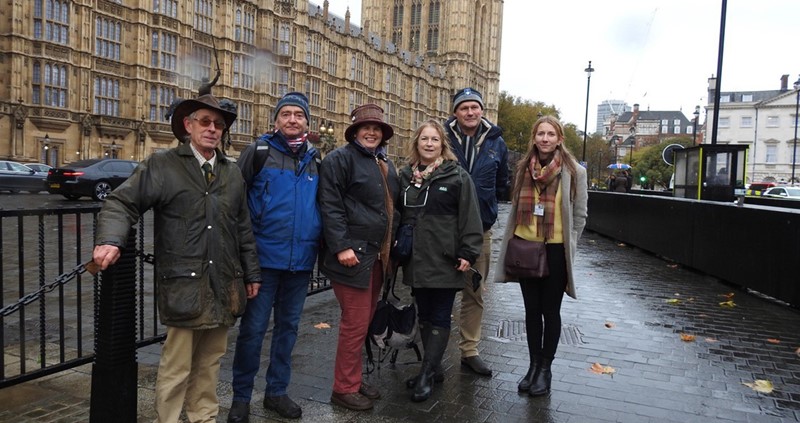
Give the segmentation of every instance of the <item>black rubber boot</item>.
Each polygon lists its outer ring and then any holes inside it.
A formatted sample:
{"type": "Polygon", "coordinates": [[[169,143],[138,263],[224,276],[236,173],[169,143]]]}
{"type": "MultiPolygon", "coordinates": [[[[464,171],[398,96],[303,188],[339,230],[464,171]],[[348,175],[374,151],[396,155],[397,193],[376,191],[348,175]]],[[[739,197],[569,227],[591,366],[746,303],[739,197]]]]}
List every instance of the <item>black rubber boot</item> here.
{"type": "Polygon", "coordinates": [[[425,352],[421,370],[415,381],[414,392],[411,399],[415,402],[419,402],[427,400],[431,395],[434,382],[435,368],[439,367],[448,342],[450,333],[448,329],[432,326],[430,326],[430,332],[428,338],[428,344],[425,352]]]}
{"type": "Polygon", "coordinates": [[[518,392],[525,392],[529,391],[534,381],[535,375],[540,368],[541,358],[537,356],[532,356],[530,366],[525,376],[520,381],[518,385],[518,392]]]}
{"type": "Polygon", "coordinates": [[[552,358],[544,358],[541,362],[541,364],[535,372],[532,384],[529,389],[529,394],[532,396],[542,396],[547,394],[550,392],[552,376],[551,368],[552,358]]]}

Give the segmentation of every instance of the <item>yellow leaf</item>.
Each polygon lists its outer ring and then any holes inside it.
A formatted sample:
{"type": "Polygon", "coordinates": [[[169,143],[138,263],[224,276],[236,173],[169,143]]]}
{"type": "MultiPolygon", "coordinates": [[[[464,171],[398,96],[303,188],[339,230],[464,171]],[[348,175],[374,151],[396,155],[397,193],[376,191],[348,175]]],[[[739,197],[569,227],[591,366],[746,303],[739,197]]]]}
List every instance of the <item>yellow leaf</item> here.
{"type": "Polygon", "coordinates": [[[329,329],[330,327],[331,326],[327,323],[322,322],[315,325],[314,326],[315,328],[320,329],[329,329]]]}
{"type": "Polygon", "coordinates": [[[671,304],[676,304],[680,302],[680,300],[675,298],[671,298],[673,299],[668,299],[667,298],[666,303],[671,304]]]}
{"type": "Polygon", "coordinates": [[[595,373],[598,374],[611,374],[615,373],[615,369],[609,366],[604,366],[599,363],[595,363],[591,366],[590,370],[595,373]]]}
{"type": "Polygon", "coordinates": [[[729,301],[721,302],[718,304],[722,307],[732,308],[736,306],[736,304],[731,300],[729,301]]]}
{"type": "Polygon", "coordinates": [[[681,333],[680,336],[681,340],[685,342],[694,342],[697,336],[688,334],[681,333]]]}
{"type": "Polygon", "coordinates": [[[766,341],[772,344],[780,344],[781,341],[778,339],[772,338],[770,338],[766,341]]]}
{"type": "Polygon", "coordinates": [[[756,380],[752,383],[744,383],[742,384],[749,387],[755,391],[767,394],[771,393],[773,391],[774,387],[771,381],[765,380],[756,380]]]}
{"type": "Polygon", "coordinates": [[[611,322],[606,322],[605,325],[606,328],[614,328],[615,326],[615,324],[611,322]]]}

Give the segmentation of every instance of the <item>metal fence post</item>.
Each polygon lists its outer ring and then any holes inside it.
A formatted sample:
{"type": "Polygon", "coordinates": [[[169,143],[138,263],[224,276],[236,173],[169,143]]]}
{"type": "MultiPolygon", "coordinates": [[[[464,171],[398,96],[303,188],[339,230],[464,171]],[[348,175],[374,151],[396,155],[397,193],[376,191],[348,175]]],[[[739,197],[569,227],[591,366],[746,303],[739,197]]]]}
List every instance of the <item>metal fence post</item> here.
{"type": "Polygon", "coordinates": [[[127,245],[122,249],[120,260],[101,274],[98,305],[95,311],[95,350],[96,358],[92,370],[90,413],[90,422],[95,423],[114,421],[124,423],[137,421],[137,377],[138,367],[136,359],[135,280],[135,265],[136,259],[134,245],[136,235],[132,228],[129,233],[127,245]]]}

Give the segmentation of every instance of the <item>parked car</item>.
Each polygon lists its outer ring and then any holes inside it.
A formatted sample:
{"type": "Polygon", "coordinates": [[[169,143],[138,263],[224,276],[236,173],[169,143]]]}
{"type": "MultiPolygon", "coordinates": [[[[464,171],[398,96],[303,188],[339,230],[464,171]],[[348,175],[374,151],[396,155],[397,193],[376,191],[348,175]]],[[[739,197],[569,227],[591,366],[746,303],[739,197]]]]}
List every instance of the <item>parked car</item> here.
{"type": "Polygon", "coordinates": [[[774,182],[754,182],[749,185],[746,190],[746,196],[761,196],[766,189],[777,186],[778,184],[774,182]]]}
{"type": "Polygon", "coordinates": [[[800,200],[800,187],[782,186],[769,188],[762,193],[762,197],[782,198],[800,200]]]}
{"type": "Polygon", "coordinates": [[[45,180],[45,176],[20,163],[12,161],[0,161],[0,191],[8,191],[12,193],[17,193],[21,191],[36,193],[46,190],[45,180]]]}
{"type": "Polygon", "coordinates": [[[46,176],[49,171],[53,167],[46,164],[38,163],[25,163],[24,165],[32,169],[39,174],[46,176]]]}
{"type": "Polygon", "coordinates": [[[46,181],[48,191],[53,194],[60,194],[70,200],[75,200],[83,196],[89,196],[95,200],[102,201],[110,194],[112,190],[119,186],[131,175],[139,162],[130,160],[108,159],[91,159],[73,162],[66,167],[50,169],[46,181]]]}

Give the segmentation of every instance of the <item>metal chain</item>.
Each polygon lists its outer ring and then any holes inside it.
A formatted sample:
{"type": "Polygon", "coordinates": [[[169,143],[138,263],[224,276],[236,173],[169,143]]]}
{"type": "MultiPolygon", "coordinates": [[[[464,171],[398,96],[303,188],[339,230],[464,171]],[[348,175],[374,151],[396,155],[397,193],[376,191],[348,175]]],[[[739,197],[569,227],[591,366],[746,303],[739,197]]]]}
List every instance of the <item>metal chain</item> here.
{"type": "MultiPolygon", "coordinates": [[[[69,271],[62,274],[55,278],[53,282],[42,286],[37,290],[22,297],[16,302],[0,309],[0,317],[6,317],[17,311],[23,306],[27,305],[35,301],[40,297],[47,293],[51,292],[60,286],[65,284],[77,276],[88,271],[94,276],[100,270],[93,261],[77,265],[69,271]]],[[[151,264],[155,264],[155,257],[153,254],[136,251],[137,256],[141,257],[144,262],[151,264]]]]}

